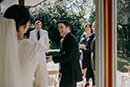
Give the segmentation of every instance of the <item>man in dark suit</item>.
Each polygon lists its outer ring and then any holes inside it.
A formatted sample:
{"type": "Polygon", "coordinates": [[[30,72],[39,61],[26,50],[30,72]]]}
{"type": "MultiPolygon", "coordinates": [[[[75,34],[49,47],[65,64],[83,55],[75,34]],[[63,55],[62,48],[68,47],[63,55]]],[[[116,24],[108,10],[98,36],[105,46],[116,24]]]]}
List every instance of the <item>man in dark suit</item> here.
{"type": "Polygon", "coordinates": [[[81,81],[82,79],[82,75],[79,61],[80,55],[78,43],[76,40],[75,36],[70,32],[70,24],[66,21],[60,21],[58,25],[59,31],[61,35],[62,37],[63,35],[63,39],[61,41],[61,45],[60,54],[56,56],[50,57],[52,56],[48,57],[49,62],[51,60],[52,60],[56,63],[60,63],[60,87],[76,87],[76,82],[81,81]]]}

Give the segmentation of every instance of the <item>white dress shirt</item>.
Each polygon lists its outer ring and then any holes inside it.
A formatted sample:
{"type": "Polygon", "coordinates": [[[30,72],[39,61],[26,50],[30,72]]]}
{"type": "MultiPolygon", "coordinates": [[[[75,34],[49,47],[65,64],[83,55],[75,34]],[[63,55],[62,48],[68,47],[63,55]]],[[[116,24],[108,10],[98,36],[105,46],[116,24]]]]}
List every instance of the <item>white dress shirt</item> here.
{"type": "Polygon", "coordinates": [[[38,41],[43,47],[46,53],[47,51],[48,53],[49,45],[49,41],[48,32],[42,29],[39,30],[40,32],[40,38],[41,39],[37,40],[37,34],[38,30],[37,29],[34,30],[30,32],[30,38],[29,36],[30,40],[34,41],[38,41]]]}

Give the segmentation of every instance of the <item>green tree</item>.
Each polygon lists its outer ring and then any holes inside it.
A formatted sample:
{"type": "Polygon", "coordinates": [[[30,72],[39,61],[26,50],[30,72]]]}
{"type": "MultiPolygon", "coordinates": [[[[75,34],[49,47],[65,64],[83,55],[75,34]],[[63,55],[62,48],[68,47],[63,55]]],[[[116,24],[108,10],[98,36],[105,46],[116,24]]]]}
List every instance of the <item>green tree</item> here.
{"type": "Polygon", "coordinates": [[[58,28],[57,25],[60,20],[66,20],[70,22],[72,26],[72,32],[77,38],[79,42],[80,36],[82,34],[83,30],[83,26],[87,21],[88,23],[89,16],[91,15],[96,16],[91,13],[94,11],[95,11],[95,4],[93,4],[93,0],[65,0],[67,1],[61,0],[54,0],[52,1],[48,0],[44,0],[44,1],[34,7],[30,8],[30,11],[32,16],[31,20],[32,26],[31,28],[33,28],[33,23],[37,20],[41,20],[43,24],[43,29],[46,29],[49,33],[49,37],[51,41],[52,45],[53,45],[52,47],[52,49],[54,45],[55,47],[53,48],[58,47],[59,47],[60,39],[61,38],[57,28],[58,28]]]}
{"type": "Polygon", "coordinates": [[[129,11],[130,5],[130,1],[128,0],[117,0],[117,31],[118,35],[117,33],[118,37],[117,35],[118,39],[117,41],[118,45],[117,43],[117,49],[119,54],[118,55],[122,54],[123,57],[127,57],[130,56],[130,34],[129,36],[130,32],[130,14],[129,16],[130,12],[130,9],[129,11]]]}
{"type": "Polygon", "coordinates": [[[96,11],[92,12],[89,18],[89,23],[91,24],[95,21],[96,17],[96,11]]]}

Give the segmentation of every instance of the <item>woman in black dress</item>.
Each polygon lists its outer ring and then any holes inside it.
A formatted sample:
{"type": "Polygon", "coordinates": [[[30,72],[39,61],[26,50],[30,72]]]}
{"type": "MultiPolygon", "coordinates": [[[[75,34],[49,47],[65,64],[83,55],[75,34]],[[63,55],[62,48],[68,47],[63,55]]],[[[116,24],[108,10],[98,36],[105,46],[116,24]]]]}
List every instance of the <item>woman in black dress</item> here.
{"type": "Polygon", "coordinates": [[[86,24],[84,28],[85,28],[84,31],[84,32],[81,37],[80,42],[80,49],[81,49],[83,54],[82,63],[82,69],[83,69],[87,68],[86,77],[86,81],[88,82],[90,78],[92,78],[93,84],[94,85],[95,85],[95,81],[94,74],[91,63],[91,43],[93,39],[95,36],[95,34],[92,34],[91,24],[90,26],[90,24],[86,24]]]}

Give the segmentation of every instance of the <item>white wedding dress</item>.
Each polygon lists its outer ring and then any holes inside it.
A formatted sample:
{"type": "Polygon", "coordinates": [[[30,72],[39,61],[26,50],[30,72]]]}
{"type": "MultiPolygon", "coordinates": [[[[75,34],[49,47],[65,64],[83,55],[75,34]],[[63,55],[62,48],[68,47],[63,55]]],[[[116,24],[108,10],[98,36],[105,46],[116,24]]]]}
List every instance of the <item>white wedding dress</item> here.
{"type": "Polygon", "coordinates": [[[39,72],[38,76],[40,77],[38,81],[39,81],[38,84],[39,82],[39,87],[48,87],[48,74],[46,64],[46,60],[45,60],[46,58],[44,50],[41,49],[43,49],[39,43],[35,42],[32,41],[28,39],[23,39],[25,40],[19,40],[18,43],[19,57],[20,65],[21,79],[22,87],[33,87],[33,79],[35,72],[37,68],[38,67],[39,67],[38,72],[39,72]]]}
{"type": "Polygon", "coordinates": [[[22,86],[21,86],[20,81],[19,62],[17,52],[18,52],[17,49],[17,40],[16,31],[15,24],[14,20],[8,19],[1,17],[0,18],[0,87],[24,87],[22,86]]]}
{"type": "Polygon", "coordinates": [[[39,74],[38,76],[40,77],[39,82],[39,86],[42,87],[48,87],[48,76],[46,64],[45,55],[44,56],[45,52],[42,49],[40,45],[29,40],[17,40],[17,34],[14,20],[10,19],[5,19],[7,18],[0,17],[0,87],[33,87],[33,81],[34,73],[37,67],[39,66],[39,74]]]}

